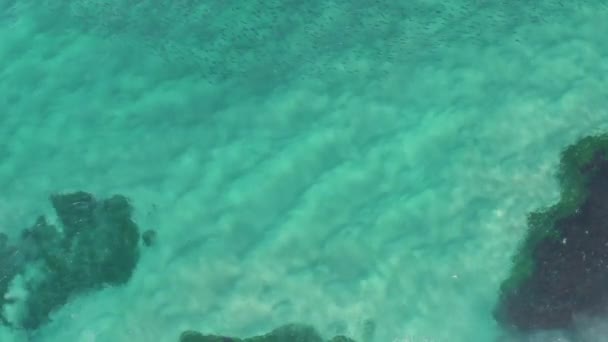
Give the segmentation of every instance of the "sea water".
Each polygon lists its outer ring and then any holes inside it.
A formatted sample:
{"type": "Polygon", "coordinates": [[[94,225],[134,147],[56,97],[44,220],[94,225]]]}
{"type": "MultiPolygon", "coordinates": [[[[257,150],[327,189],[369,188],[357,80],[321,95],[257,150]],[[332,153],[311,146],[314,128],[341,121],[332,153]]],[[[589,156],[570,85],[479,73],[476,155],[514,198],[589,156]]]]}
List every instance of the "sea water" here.
{"type": "MultiPolygon", "coordinates": [[[[325,336],[344,334],[364,342],[504,341],[505,333],[492,316],[501,283],[508,275],[511,259],[526,231],[526,214],[557,201],[559,191],[555,179],[560,151],[579,137],[608,130],[606,63],[607,8],[602,1],[503,1],[487,0],[415,1],[171,1],[81,0],[67,1],[0,0],[0,231],[15,239],[39,214],[54,215],[47,198],[52,193],[83,190],[105,197],[118,193],[131,199],[139,227],[157,231],[156,244],[145,249],[129,283],[76,296],[51,315],[49,323],[34,332],[0,327],[1,341],[176,341],[185,329],[247,338],[291,322],[311,324],[325,336]]],[[[582,322],[588,341],[600,341],[602,324],[582,322]]],[[[536,341],[566,341],[565,334],[549,332],[529,337],[536,341]]],[[[15,282],[11,293],[29,295],[15,282]]],[[[8,309],[8,316],[24,314],[8,309]]]]}

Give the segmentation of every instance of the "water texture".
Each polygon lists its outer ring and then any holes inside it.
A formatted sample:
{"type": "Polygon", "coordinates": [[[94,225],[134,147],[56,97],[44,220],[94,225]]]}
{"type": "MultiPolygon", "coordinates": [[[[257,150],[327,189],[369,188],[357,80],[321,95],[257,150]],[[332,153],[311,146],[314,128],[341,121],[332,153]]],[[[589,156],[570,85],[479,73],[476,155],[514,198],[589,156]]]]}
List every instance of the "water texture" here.
{"type": "MultiPolygon", "coordinates": [[[[78,296],[52,314],[50,323],[31,333],[0,327],[1,341],[176,341],[185,329],[244,337],[263,333],[290,322],[312,324],[325,337],[343,333],[363,342],[422,341],[500,341],[505,334],[492,317],[500,283],[509,273],[511,258],[526,231],[526,213],[555,202],[559,191],[555,178],[560,151],[580,137],[607,130],[608,6],[605,1],[514,0],[404,1],[375,0],[293,1],[82,0],[66,1],[0,0],[0,232],[14,238],[41,213],[53,217],[48,194],[84,190],[104,199],[118,193],[130,198],[139,227],[157,231],[157,242],[143,252],[129,283],[78,296]]],[[[608,329],[597,320],[579,323],[591,342],[608,329]]],[[[558,331],[530,337],[531,341],[567,341],[558,331]]]]}

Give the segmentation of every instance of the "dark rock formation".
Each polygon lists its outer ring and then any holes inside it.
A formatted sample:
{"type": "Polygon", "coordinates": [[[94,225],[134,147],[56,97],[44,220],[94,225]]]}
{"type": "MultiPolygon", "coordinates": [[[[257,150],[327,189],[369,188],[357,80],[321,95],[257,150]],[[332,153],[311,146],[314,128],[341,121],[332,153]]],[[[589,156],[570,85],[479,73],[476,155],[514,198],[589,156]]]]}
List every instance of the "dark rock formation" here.
{"type": "MultiPolygon", "coordinates": [[[[129,280],[139,258],[139,229],[131,218],[132,208],[126,198],[118,195],[99,202],[90,194],[83,192],[51,195],[51,201],[61,223],[61,230],[46,221],[46,217],[40,216],[32,227],[23,231],[21,239],[13,246],[9,246],[6,239],[0,239],[0,298],[5,298],[11,281],[18,275],[23,276],[28,297],[20,299],[24,314],[16,323],[14,318],[11,323],[17,327],[32,330],[39,327],[47,321],[50,313],[64,305],[70,298],[102,287],[123,284],[129,280]],[[36,277],[28,276],[26,271],[36,269],[38,274],[36,277]]],[[[1,308],[10,303],[10,299],[6,299],[0,303],[1,308]]],[[[7,324],[9,320],[4,314],[1,320],[7,324]]]]}
{"type": "Polygon", "coordinates": [[[559,179],[562,189],[559,203],[529,215],[529,232],[515,257],[511,275],[502,285],[500,298],[494,314],[497,320],[505,326],[520,331],[559,329],[570,329],[575,315],[596,315],[605,311],[608,306],[608,135],[586,137],[562,152],[559,179]]]}
{"type": "Polygon", "coordinates": [[[142,235],[142,240],[145,246],[149,247],[155,244],[157,238],[157,234],[155,230],[148,229],[150,230],[146,230],[142,235]]]}
{"type": "MultiPolygon", "coordinates": [[[[5,234],[0,233],[0,294],[4,294],[8,291],[11,281],[18,273],[20,269],[20,264],[18,261],[17,254],[18,250],[14,247],[9,245],[8,238],[5,234]]],[[[4,304],[10,303],[10,299],[0,295],[0,309],[4,304]]],[[[7,324],[6,318],[0,314],[0,323],[7,324]]]]}
{"type": "MultiPolygon", "coordinates": [[[[205,335],[199,332],[189,331],[182,333],[179,342],[324,342],[323,338],[320,335],[313,327],[307,325],[293,324],[289,324],[280,327],[264,335],[242,339],[215,335],[205,335]]],[[[353,340],[343,336],[336,336],[327,342],[356,342],[353,340]]]]}

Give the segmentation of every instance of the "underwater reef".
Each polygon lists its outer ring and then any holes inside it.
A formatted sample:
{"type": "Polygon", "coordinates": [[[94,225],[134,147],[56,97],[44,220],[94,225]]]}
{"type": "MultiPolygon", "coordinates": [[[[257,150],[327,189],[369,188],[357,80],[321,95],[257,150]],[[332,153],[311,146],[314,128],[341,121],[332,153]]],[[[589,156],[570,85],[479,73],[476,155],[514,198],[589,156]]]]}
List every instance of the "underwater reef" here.
{"type": "Polygon", "coordinates": [[[186,331],[182,333],[179,342],[356,342],[344,336],[336,336],[329,340],[324,340],[316,330],[312,326],[299,324],[287,324],[275,329],[268,333],[263,335],[243,339],[237,338],[213,335],[204,335],[201,333],[193,331],[186,331]]]}
{"type": "Polygon", "coordinates": [[[7,236],[0,233],[0,323],[21,329],[34,330],[48,322],[50,314],[64,305],[73,297],[104,287],[124,284],[129,280],[139,259],[139,249],[140,235],[138,227],[131,218],[133,208],[124,196],[118,195],[99,201],[91,194],[81,191],[72,193],[51,195],[50,200],[59,220],[60,227],[50,224],[44,216],[40,216],[30,228],[24,230],[18,240],[11,244],[7,236]]]}
{"type": "Polygon", "coordinates": [[[576,316],[593,316],[606,313],[608,306],[608,134],[586,137],[565,149],[561,154],[558,177],[561,190],[559,203],[529,214],[528,219],[529,230],[514,258],[510,276],[502,283],[498,302],[493,315],[499,323],[508,329],[524,332],[538,330],[571,329],[576,316]]]}

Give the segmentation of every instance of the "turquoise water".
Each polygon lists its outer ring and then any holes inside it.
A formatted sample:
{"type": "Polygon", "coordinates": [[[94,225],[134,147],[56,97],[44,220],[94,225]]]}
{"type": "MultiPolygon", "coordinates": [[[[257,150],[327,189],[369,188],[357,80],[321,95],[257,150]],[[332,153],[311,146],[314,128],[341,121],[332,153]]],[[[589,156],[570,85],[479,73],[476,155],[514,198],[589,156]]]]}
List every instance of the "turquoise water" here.
{"type": "MultiPolygon", "coordinates": [[[[3,196],[0,205],[0,231],[14,237],[41,213],[53,216],[48,194],[83,189],[104,198],[116,193],[130,197],[139,227],[158,231],[158,243],[144,250],[130,282],[79,296],[52,314],[51,321],[33,334],[0,327],[0,341],[177,341],[181,331],[189,329],[244,337],[259,334],[291,321],[312,324],[324,335],[346,334],[362,341],[367,321],[376,326],[373,342],[498,341],[504,334],[491,316],[500,283],[508,274],[511,257],[526,231],[526,213],[557,201],[558,190],[554,175],[561,149],[582,136],[607,130],[608,5],[601,1],[500,1],[496,0],[424,1],[200,1],[146,1],[90,0],[60,1],[0,0],[0,184],[3,196]]],[[[589,341],[601,341],[602,324],[582,322],[589,341]]],[[[537,341],[566,341],[558,335],[541,335],[537,341]]],[[[12,290],[16,299],[29,295],[15,283],[12,290]]]]}

